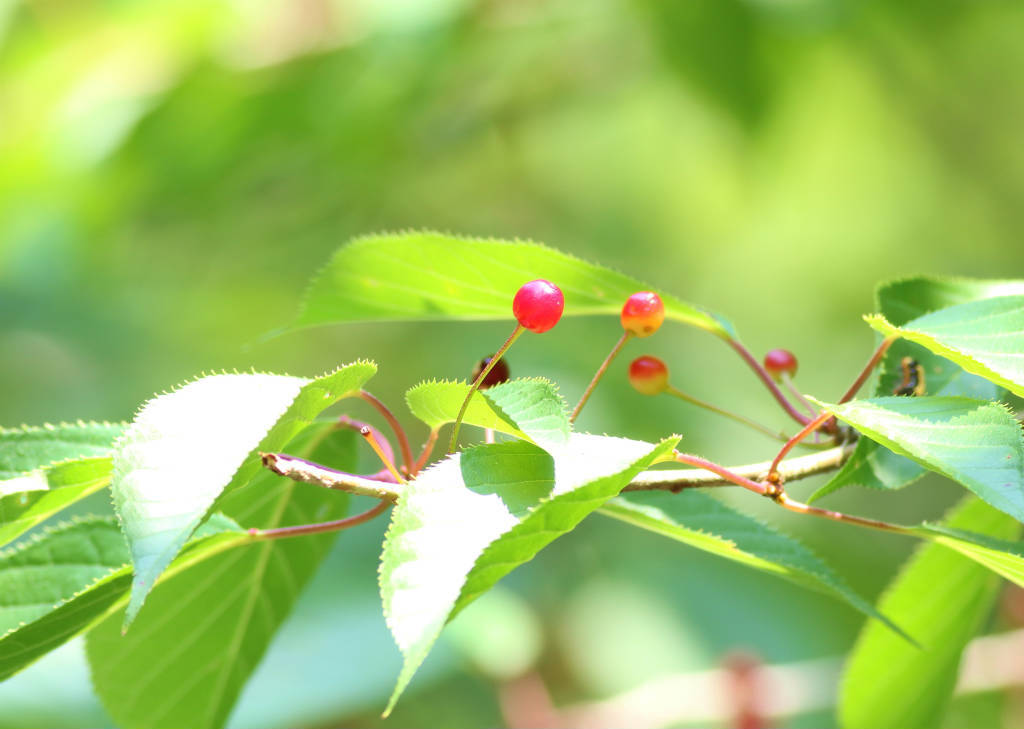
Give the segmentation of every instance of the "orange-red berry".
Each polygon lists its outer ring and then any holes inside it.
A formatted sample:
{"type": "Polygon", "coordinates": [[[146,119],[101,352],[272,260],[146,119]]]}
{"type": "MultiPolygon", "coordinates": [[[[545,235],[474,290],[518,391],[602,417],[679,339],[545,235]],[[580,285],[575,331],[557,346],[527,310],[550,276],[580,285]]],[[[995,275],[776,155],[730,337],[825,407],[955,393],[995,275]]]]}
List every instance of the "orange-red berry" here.
{"type": "Polygon", "coordinates": [[[768,373],[777,381],[781,379],[783,372],[791,377],[795,375],[797,371],[798,365],[797,359],[790,351],[783,349],[775,349],[770,351],[765,355],[763,364],[768,373]]]}
{"type": "Polygon", "coordinates": [[[562,314],[564,307],[564,298],[560,289],[554,284],[547,280],[539,279],[527,283],[520,287],[513,300],[513,314],[520,324],[525,328],[536,333],[542,333],[549,330],[557,324],[562,314]]]}
{"type": "Polygon", "coordinates": [[[629,380],[632,386],[639,392],[646,395],[656,395],[664,391],[668,386],[669,371],[663,361],[656,357],[647,355],[636,358],[629,367],[629,380]]]}
{"type": "Polygon", "coordinates": [[[622,326],[627,331],[638,337],[646,337],[651,335],[659,329],[664,319],[664,305],[660,297],[654,292],[645,291],[635,293],[629,297],[622,308],[621,317],[622,326]]]}

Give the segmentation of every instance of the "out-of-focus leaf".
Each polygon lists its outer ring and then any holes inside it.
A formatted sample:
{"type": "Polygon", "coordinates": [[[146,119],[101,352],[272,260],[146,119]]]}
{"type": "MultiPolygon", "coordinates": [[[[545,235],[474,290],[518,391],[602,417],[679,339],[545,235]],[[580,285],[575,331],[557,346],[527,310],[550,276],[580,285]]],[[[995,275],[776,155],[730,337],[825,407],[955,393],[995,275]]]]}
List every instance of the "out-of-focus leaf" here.
{"type": "MultiPolygon", "coordinates": [[[[625,298],[637,291],[650,288],[638,280],[535,243],[463,238],[431,232],[360,237],[341,247],[312,283],[301,310],[291,329],[341,322],[367,320],[512,319],[512,300],[519,287],[532,279],[545,278],[560,286],[565,298],[564,316],[620,313],[625,298]]],[[[659,290],[667,317],[702,329],[727,339],[734,337],[734,329],[726,320],[659,290]]]]}
{"type": "MultiPolygon", "coordinates": [[[[59,527],[42,535],[34,541],[9,553],[0,563],[0,575],[6,607],[0,630],[7,630],[0,638],[0,681],[8,678],[127,603],[132,576],[128,548],[114,519],[93,519],[59,527]]],[[[233,521],[219,514],[215,514],[197,530],[195,535],[164,573],[162,579],[167,579],[218,552],[248,542],[249,538],[233,521]]]]}
{"type": "MultiPolygon", "coordinates": [[[[897,622],[921,645],[908,645],[874,623],[866,623],[848,662],[840,696],[839,715],[842,726],[848,729],[911,729],[937,726],[955,684],[961,652],[987,616],[995,599],[998,580],[980,565],[938,543],[921,546],[883,596],[878,608],[897,622]]],[[[1019,537],[1021,524],[973,497],[955,511],[945,523],[949,528],[971,530],[1003,540],[1019,537]]]]}
{"type": "Polygon", "coordinates": [[[135,576],[126,622],[131,623],[159,574],[174,557],[223,490],[243,486],[260,470],[259,451],[278,451],[323,410],[343,397],[356,394],[377,369],[371,362],[357,362],[315,379],[259,374],[228,374],[205,377],[146,403],[115,448],[112,487],[114,502],[131,550],[135,576]]]}
{"type": "Polygon", "coordinates": [[[866,436],[897,453],[911,458],[926,467],[964,485],[988,503],[1020,520],[1024,520],[1024,440],[1019,422],[1002,404],[964,398],[941,397],[890,397],[853,401],[842,405],[820,404],[866,436]]]}
{"type": "MultiPolygon", "coordinates": [[[[114,613],[88,634],[86,645],[95,688],[118,725],[141,728],[222,727],[249,676],[255,670],[274,635],[291,610],[299,594],[338,536],[336,532],[289,539],[266,540],[221,553],[173,578],[157,585],[130,631],[122,635],[120,612],[114,613]]],[[[280,478],[264,470],[248,487],[228,493],[217,507],[246,527],[271,528],[341,519],[348,510],[348,495],[280,478]]],[[[315,425],[288,446],[296,452],[344,470],[354,469],[358,435],[350,431],[334,431],[326,442],[316,436],[322,430],[315,425]]]]}
{"type": "MultiPolygon", "coordinates": [[[[565,404],[552,382],[542,379],[518,379],[475,393],[465,414],[463,422],[529,440],[543,447],[547,444],[562,445],[568,440],[570,428],[565,404]]],[[[454,421],[469,390],[469,384],[454,382],[426,382],[415,386],[406,393],[406,399],[412,413],[434,430],[454,421]]]]}
{"type": "Polygon", "coordinates": [[[435,642],[446,621],[517,566],[529,560],[555,538],[573,529],[583,518],[613,496],[640,471],[670,454],[679,438],[671,438],[657,445],[618,438],[573,434],[566,445],[547,452],[530,443],[517,441],[475,447],[449,458],[422,473],[405,487],[403,496],[396,506],[383,552],[380,579],[385,616],[405,660],[387,711],[391,710],[435,642]]]}
{"type": "Polygon", "coordinates": [[[881,614],[866,600],[849,587],[832,568],[806,546],[749,516],[736,511],[712,496],[696,489],[677,494],[662,492],[636,492],[617,497],[601,507],[601,513],[684,543],[710,553],[753,567],[831,596],[843,601],[864,614],[882,621],[899,633],[899,628],[881,614]]]}
{"type": "Polygon", "coordinates": [[[746,125],[751,126],[763,117],[769,97],[767,68],[761,53],[770,36],[760,31],[757,5],[741,0],[688,0],[684,2],[660,2],[653,0],[645,3],[651,16],[652,30],[660,41],[663,56],[688,84],[746,125]]]}
{"type": "Polygon", "coordinates": [[[933,352],[951,360],[964,369],[992,381],[1020,396],[1024,396],[1024,295],[1014,295],[973,301],[933,312],[899,326],[893,325],[882,315],[865,317],[869,324],[885,336],[898,336],[921,345],[933,352]]]}
{"type": "Polygon", "coordinates": [[[1008,580],[1024,588],[1024,543],[995,538],[963,529],[954,528],[940,524],[925,524],[915,530],[920,536],[950,548],[986,567],[1008,580]]]}

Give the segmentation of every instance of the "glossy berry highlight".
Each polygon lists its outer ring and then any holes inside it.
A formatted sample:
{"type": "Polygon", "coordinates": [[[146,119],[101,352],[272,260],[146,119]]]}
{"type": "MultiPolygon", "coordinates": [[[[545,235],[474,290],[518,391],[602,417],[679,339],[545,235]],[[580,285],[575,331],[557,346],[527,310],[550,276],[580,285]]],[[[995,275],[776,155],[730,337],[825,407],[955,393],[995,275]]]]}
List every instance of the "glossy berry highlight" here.
{"type": "Polygon", "coordinates": [[[633,335],[640,337],[646,337],[651,335],[659,329],[664,319],[664,305],[660,297],[654,292],[645,291],[632,294],[624,304],[621,314],[621,322],[624,329],[633,335]]]}
{"type": "Polygon", "coordinates": [[[560,319],[564,308],[564,298],[560,289],[554,284],[547,280],[539,279],[528,282],[519,288],[513,300],[513,313],[518,322],[526,329],[536,333],[543,333],[554,327],[560,319]]]}
{"type": "MultiPolygon", "coordinates": [[[[479,384],[478,389],[483,390],[509,381],[510,377],[510,371],[506,360],[502,359],[495,363],[479,384]]],[[[480,360],[474,367],[471,377],[471,381],[476,381],[491,362],[494,356],[493,354],[480,360]]]]}
{"type": "Polygon", "coordinates": [[[790,351],[783,349],[775,349],[770,351],[765,355],[763,364],[765,369],[776,381],[780,380],[783,374],[793,377],[797,373],[798,363],[796,358],[790,351]]]}
{"type": "Polygon", "coordinates": [[[669,371],[663,361],[656,357],[647,355],[636,358],[630,365],[628,377],[631,385],[639,392],[646,395],[656,395],[665,391],[668,387],[669,371]]]}

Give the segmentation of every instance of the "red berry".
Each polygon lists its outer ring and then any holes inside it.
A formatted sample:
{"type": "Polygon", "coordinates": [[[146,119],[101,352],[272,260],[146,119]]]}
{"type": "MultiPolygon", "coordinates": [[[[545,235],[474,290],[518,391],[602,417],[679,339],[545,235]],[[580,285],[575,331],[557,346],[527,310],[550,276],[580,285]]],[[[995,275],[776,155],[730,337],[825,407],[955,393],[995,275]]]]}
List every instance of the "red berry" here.
{"type": "Polygon", "coordinates": [[[664,391],[668,386],[668,369],[662,360],[656,357],[646,355],[636,358],[629,367],[629,381],[636,390],[645,395],[656,395],[664,391]]]}
{"type": "Polygon", "coordinates": [[[515,295],[513,302],[513,314],[520,324],[525,328],[536,333],[542,333],[549,330],[557,324],[562,314],[564,306],[564,298],[560,289],[548,280],[538,279],[522,285],[515,295]]]}
{"type": "MultiPolygon", "coordinates": [[[[478,389],[483,390],[507,382],[510,378],[510,371],[506,360],[503,358],[496,363],[480,384],[478,389]]],[[[483,370],[491,361],[494,355],[493,354],[480,360],[474,368],[471,377],[471,381],[475,382],[483,370]]]]}
{"type": "Polygon", "coordinates": [[[623,328],[634,335],[640,337],[646,337],[651,335],[659,329],[664,319],[664,305],[661,299],[655,292],[637,292],[629,297],[622,308],[621,319],[623,328]]]}
{"type": "Polygon", "coordinates": [[[795,375],[797,371],[798,365],[797,359],[790,351],[783,349],[775,349],[768,352],[765,356],[763,364],[765,368],[772,376],[777,381],[781,379],[781,374],[786,373],[791,377],[795,375]]]}

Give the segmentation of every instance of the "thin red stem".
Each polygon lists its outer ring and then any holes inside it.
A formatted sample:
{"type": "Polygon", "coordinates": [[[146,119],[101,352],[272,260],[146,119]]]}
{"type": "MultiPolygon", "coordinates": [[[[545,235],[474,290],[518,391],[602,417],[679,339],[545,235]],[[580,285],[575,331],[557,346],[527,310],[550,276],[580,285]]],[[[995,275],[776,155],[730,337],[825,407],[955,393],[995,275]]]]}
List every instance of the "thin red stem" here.
{"type": "Polygon", "coordinates": [[[570,423],[574,422],[611,363],[621,350],[632,334],[627,329],[622,335],[600,366],[572,412],[569,419],[570,423]]]}
{"type": "Polygon", "coordinates": [[[400,484],[405,484],[406,480],[398,471],[395,467],[393,461],[389,459],[374,437],[371,427],[365,426],[360,431],[360,433],[384,465],[386,470],[393,476],[396,482],[400,484]]]}
{"type": "Polygon", "coordinates": [[[808,411],[813,418],[817,413],[817,408],[805,398],[805,397],[796,387],[790,375],[786,372],[782,372],[780,376],[783,383],[798,402],[800,402],[808,411]]]}
{"type": "Polygon", "coordinates": [[[801,441],[810,434],[816,430],[832,417],[829,412],[823,411],[806,425],[803,429],[793,436],[785,443],[776,456],[771,465],[769,471],[769,479],[777,478],[778,473],[777,469],[779,464],[788,453],[801,441]]]}
{"type": "Polygon", "coordinates": [[[756,482],[733,472],[728,469],[713,462],[691,454],[675,453],[675,461],[712,472],[737,485],[741,486],[761,495],[770,495],[769,487],[762,483],[756,482]]]}
{"type": "Polygon", "coordinates": [[[277,539],[343,530],[369,521],[387,510],[392,504],[387,501],[382,501],[369,510],[360,514],[340,520],[311,524],[277,528],[262,530],[253,528],[248,530],[250,537],[261,540],[266,539],[277,539]]]}
{"type": "Polygon", "coordinates": [[[430,432],[419,457],[416,461],[412,475],[414,476],[420,472],[427,462],[439,437],[439,431],[433,428],[430,432]]]}
{"type": "Polygon", "coordinates": [[[802,425],[806,425],[810,420],[810,418],[796,410],[777,386],[769,374],[763,367],[739,341],[730,338],[728,342],[754,371],[782,407],[794,420],[802,425]]]}
{"type": "Polygon", "coordinates": [[[524,330],[522,324],[517,324],[516,328],[497,352],[493,355],[474,381],[461,407],[453,426],[448,452],[453,453],[457,445],[457,440],[460,427],[465,414],[473,395],[490,372],[524,330]]]}
{"type": "Polygon", "coordinates": [[[777,440],[787,441],[789,436],[779,431],[774,431],[770,428],[750,419],[687,394],[668,384],[665,392],[684,401],[731,419],[749,427],[777,440]]]}
{"type": "Polygon", "coordinates": [[[883,340],[863,369],[858,377],[839,401],[840,405],[852,399],[858,392],[895,340],[895,338],[888,338],[883,340]]]}
{"type": "Polygon", "coordinates": [[[413,467],[414,460],[406,433],[397,419],[384,403],[367,391],[361,389],[359,396],[364,400],[372,405],[382,415],[394,432],[401,451],[404,465],[407,472],[413,467]]]}

